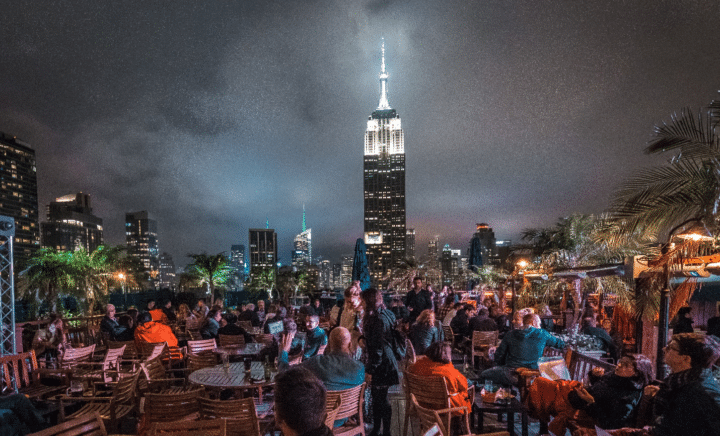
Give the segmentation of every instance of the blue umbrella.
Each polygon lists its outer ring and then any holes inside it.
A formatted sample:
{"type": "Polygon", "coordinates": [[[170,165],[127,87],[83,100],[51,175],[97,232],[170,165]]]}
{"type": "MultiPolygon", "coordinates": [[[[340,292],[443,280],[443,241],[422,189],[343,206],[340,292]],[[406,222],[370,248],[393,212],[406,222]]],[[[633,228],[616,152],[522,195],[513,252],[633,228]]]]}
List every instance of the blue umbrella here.
{"type": "Polygon", "coordinates": [[[359,281],[361,288],[363,291],[371,287],[368,263],[366,255],[366,247],[362,238],[358,238],[356,242],[353,264],[352,277],[352,281],[359,281]]]}

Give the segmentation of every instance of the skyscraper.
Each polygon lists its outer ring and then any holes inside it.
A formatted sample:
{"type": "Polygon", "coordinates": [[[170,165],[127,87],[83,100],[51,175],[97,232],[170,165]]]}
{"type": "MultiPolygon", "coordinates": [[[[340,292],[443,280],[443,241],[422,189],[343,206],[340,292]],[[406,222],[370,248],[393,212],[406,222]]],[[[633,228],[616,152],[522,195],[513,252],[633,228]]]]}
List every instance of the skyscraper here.
{"type": "Polygon", "coordinates": [[[404,135],[401,125],[401,120],[395,109],[391,108],[388,101],[387,84],[388,74],[385,67],[385,50],[383,41],[380,80],[380,97],[379,106],[369,117],[365,134],[364,149],[364,239],[367,246],[367,252],[370,274],[375,286],[379,286],[381,278],[400,262],[406,255],[405,158],[404,143],[404,135]]]}
{"type": "Polygon", "coordinates": [[[312,229],[307,229],[306,224],[305,208],[303,206],[302,232],[295,237],[293,250],[291,258],[292,258],[292,266],[301,269],[305,268],[312,263],[312,229]]]}
{"type": "Polygon", "coordinates": [[[278,258],[277,255],[277,235],[273,229],[265,228],[267,229],[249,229],[250,276],[253,280],[262,272],[268,270],[275,271],[278,258]]]}
{"type": "Polygon", "coordinates": [[[128,254],[135,256],[140,259],[149,275],[151,285],[156,288],[159,284],[158,276],[159,268],[159,251],[157,229],[157,224],[155,220],[150,219],[147,211],[139,211],[141,212],[127,213],[125,218],[126,242],[128,249],[128,254]]]}
{"type": "MultiPolygon", "coordinates": [[[[14,252],[13,256],[15,265],[22,267],[24,263],[40,245],[40,240],[37,183],[35,152],[29,145],[10,135],[0,132],[0,214],[15,219],[15,235],[13,241],[14,252]]],[[[19,272],[19,268],[15,268],[15,272],[19,272]]]]}
{"type": "Polygon", "coordinates": [[[407,228],[406,233],[406,258],[411,259],[415,259],[415,228],[407,228]]]}
{"type": "Polygon", "coordinates": [[[246,260],[245,255],[245,246],[241,244],[236,245],[231,245],[229,265],[233,270],[232,275],[231,285],[235,290],[239,290],[243,288],[243,283],[245,279],[246,260]]]}
{"type": "Polygon", "coordinates": [[[73,251],[79,248],[83,248],[89,252],[94,251],[98,246],[103,244],[103,223],[102,219],[92,214],[90,198],[89,194],[77,193],[57,198],[47,206],[47,222],[41,223],[41,234],[42,246],[64,251],[73,251]]]}
{"type": "Polygon", "coordinates": [[[169,289],[174,290],[176,286],[176,272],[174,263],[171,255],[165,252],[159,256],[159,269],[158,280],[160,289],[169,289]]]}

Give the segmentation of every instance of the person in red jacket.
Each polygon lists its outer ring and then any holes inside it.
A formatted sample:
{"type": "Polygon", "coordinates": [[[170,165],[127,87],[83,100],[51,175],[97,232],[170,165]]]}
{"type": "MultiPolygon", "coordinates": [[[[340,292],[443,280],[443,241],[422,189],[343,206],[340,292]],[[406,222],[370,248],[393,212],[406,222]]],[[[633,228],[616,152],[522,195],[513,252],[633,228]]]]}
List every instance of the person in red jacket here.
{"type": "Polygon", "coordinates": [[[135,342],[141,342],[154,343],[163,342],[167,342],[168,346],[173,347],[177,347],[178,341],[169,326],[153,320],[149,312],[143,312],[138,317],[138,325],[135,331],[135,342]]]}

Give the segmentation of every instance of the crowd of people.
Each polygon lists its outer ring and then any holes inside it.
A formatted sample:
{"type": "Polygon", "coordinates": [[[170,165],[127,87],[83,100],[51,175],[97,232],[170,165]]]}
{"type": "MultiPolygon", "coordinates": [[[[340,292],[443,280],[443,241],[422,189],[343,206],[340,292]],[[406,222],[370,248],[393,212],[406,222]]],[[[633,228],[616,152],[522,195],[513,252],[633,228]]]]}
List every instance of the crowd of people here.
{"type": "MultiPolygon", "coordinates": [[[[242,335],[246,342],[253,342],[253,336],[243,325],[271,334],[274,325],[282,325],[270,357],[277,357],[278,374],[275,390],[276,422],[286,435],[330,435],[323,422],[326,392],[348,389],[366,382],[369,388],[371,436],[389,436],[393,411],[388,398],[388,390],[400,381],[396,331],[404,331],[419,359],[406,370],[420,376],[440,376],[445,378],[454,406],[470,408],[472,400],[468,395],[469,381],[453,363],[453,355],[465,352],[474,331],[497,332],[501,339],[492,356],[492,366],[479,372],[476,379],[512,389],[518,386],[517,369],[536,369],[546,347],[562,349],[567,345],[552,333],[553,324],[547,310],[519,310],[510,318],[498,301],[488,298],[479,301],[463,299],[448,286],[436,293],[416,277],[404,300],[395,297],[387,308],[381,291],[372,288],[362,291],[358,282],[345,290],[343,299],[329,311],[317,299],[295,312],[281,303],[260,301],[227,311],[220,302],[209,308],[201,298],[193,308],[181,303],[176,311],[169,300],[157,307],[155,301],[148,301],[144,311],[130,310],[118,318],[114,305],[108,304],[99,328],[112,341],[164,342],[177,347],[179,342],[171,325],[197,326],[203,338],[211,339],[224,335],[242,335]],[[453,337],[446,337],[444,326],[451,329],[453,337]]],[[[596,316],[585,316],[581,333],[594,336],[603,347],[607,358],[617,362],[616,370],[605,373],[596,369],[589,374],[586,382],[553,380],[537,377],[527,393],[531,414],[551,421],[549,429],[553,434],[563,434],[573,422],[579,435],[596,425],[614,434],[683,435],[720,435],[720,386],[709,368],[720,356],[720,344],[714,336],[686,332],[692,321],[688,311],[682,309],[671,341],[665,349],[665,361],[672,371],[666,380],[654,381],[651,361],[643,355],[624,355],[607,331],[597,325],[596,316]]],[[[32,346],[42,358],[57,358],[68,345],[61,318],[53,316],[47,326],[36,333],[32,346]]]]}

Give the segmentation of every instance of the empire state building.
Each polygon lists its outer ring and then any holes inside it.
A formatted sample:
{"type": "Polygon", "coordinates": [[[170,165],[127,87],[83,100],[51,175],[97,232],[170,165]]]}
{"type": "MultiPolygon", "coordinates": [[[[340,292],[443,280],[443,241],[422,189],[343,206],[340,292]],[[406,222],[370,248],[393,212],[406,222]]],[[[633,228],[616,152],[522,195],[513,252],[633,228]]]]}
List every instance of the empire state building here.
{"type": "Polygon", "coordinates": [[[379,106],[368,118],[364,144],[364,238],[366,245],[371,278],[374,286],[379,286],[383,278],[387,278],[388,274],[405,257],[406,247],[405,164],[404,135],[401,125],[401,120],[396,110],[390,107],[387,96],[387,80],[389,76],[385,66],[385,50],[383,41],[382,50],[382,60],[380,76],[380,95],[379,106]]]}

